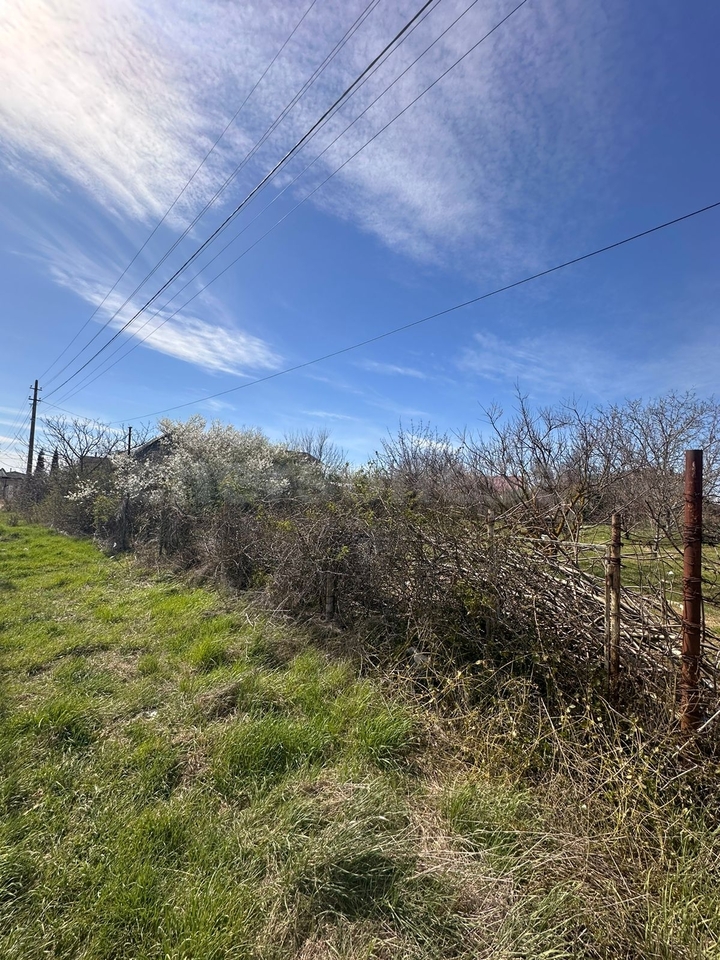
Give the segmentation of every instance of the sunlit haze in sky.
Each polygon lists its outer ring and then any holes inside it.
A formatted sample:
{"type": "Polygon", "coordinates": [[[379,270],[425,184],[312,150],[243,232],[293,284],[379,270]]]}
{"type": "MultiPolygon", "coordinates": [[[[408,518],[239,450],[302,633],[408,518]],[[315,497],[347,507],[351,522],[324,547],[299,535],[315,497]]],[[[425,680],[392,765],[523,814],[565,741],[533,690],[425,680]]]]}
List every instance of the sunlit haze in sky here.
{"type": "Polygon", "coordinates": [[[438,0],[392,54],[176,280],[94,360],[90,358],[139,311],[422,6],[420,0],[270,0],[262,4],[215,0],[6,0],[0,9],[0,279],[3,295],[0,467],[16,468],[25,456],[28,385],[40,378],[43,415],[66,410],[105,421],[155,420],[160,410],[261,427],[274,439],[300,427],[328,427],[354,463],[371,456],[388,430],[424,420],[444,431],[483,427],[483,409],[494,401],[511,408],[516,386],[540,405],[573,396],[591,405],[677,389],[712,394],[720,364],[718,209],[572,267],[353,351],[210,400],[203,399],[341,349],[719,200],[717,176],[720,6],[714,3],[528,0],[396,120],[395,116],[517,6],[518,0],[438,0]],[[135,256],[183,189],[183,194],[139,255],[135,256]],[[182,235],[229,177],[226,188],[182,235]]]}

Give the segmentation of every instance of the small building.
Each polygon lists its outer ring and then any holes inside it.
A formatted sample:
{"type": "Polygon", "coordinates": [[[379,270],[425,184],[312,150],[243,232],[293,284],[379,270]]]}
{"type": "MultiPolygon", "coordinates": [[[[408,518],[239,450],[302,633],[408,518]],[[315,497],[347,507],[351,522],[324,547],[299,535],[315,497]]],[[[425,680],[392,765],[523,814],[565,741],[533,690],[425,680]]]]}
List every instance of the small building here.
{"type": "Polygon", "coordinates": [[[107,456],[86,455],[81,457],[76,463],[75,468],[78,472],[84,475],[88,475],[111,468],[112,464],[111,458],[107,456]]]}
{"type": "Polygon", "coordinates": [[[11,502],[20,492],[26,479],[26,474],[16,471],[10,471],[0,468],[0,501],[6,504],[11,502]]]}
{"type": "Polygon", "coordinates": [[[170,451],[172,444],[172,438],[167,434],[163,434],[135,447],[130,451],[130,455],[137,461],[141,463],[157,461],[161,459],[170,451]]]}

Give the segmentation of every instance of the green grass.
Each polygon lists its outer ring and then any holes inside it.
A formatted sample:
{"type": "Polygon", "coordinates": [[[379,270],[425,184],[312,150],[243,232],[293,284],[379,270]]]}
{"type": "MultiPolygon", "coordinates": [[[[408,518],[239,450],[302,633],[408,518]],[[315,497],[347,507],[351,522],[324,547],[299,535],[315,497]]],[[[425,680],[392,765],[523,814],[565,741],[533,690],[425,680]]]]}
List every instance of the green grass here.
{"type": "MultiPolygon", "coordinates": [[[[682,611],[683,569],[682,545],[680,541],[674,544],[664,538],[659,541],[657,553],[654,548],[654,538],[651,529],[634,530],[629,541],[623,536],[621,550],[622,556],[621,577],[623,586],[637,593],[656,600],[663,598],[680,615],[682,611]]],[[[702,563],[705,580],[705,617],[707,626],[714,630],[720,629],[720,593],[717,588],[720,577],[720,547],[704,543],[702,550],[702,563]]],[[[580,555],[580,568],[602,580],[605,575],[605,552],[602,548],[610,541],[611,529],[606,523],[584,527],[580,538],[584,544],[598,544],[598,551],[582,551],[580,555]]]]}
{"type": "Polygon", "coordinates": [[[457,728],[441,722],[378,679],[360,678],[355,664],[330,658],[298,631],[250,615],[240,603],[212,590],[190,588],[172,576],[143,574],[130,560],[105,558],[93,545],[30,526],[0,526],[0,957],[21,960],[196,960],[353,958],[718,957],[716,933],[720,926],[716,832],[707,819],[684,814],[682,794],[663,794],[642,750],[618,762],[615,755],[590,777],[586,721],[568,719],[562,729],[549,726],[543,716],[501,698],[463,716],[457,728]],[[629,769],[640,784],[623,779],[629,769]]]}

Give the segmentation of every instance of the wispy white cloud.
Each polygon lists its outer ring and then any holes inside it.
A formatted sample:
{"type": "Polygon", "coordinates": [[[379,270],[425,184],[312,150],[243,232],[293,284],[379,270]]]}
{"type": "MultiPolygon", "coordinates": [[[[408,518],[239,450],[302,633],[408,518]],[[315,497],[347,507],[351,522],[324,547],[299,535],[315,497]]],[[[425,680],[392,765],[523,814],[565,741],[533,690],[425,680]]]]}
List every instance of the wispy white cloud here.
{"type": "MultiPolygon", "coordinates": [[[[551,221],[571,226],[565,213],[573,198],[590,184],[601,191],[598,173],[612,164],[616,149],[621,151],[624,133],[614,121],[619,88],[613,81],[613,70],[621,67],[621,39],[608,28],[608,11],[572,0],[560,0],[550,8],[528,4],[345,169],[336,184],[319,201],[339,216],[355,220],[393,246],[422,258],[493,271],[520,257],[530,262],[541,261],[551,221]]],[[[513,4],[493,2],[477,6],[394,87],[332,152],[338,160],[350,155],[371,133],[389,120],[509,10],[513,4]]],[[[388,79],[394,78],[465,5],[451,2],[443,5],[389,63],[375,83],[368,84],[364,97],[368,102],[388,79]]]]}
{"type": "Polygon", "coordinates": [[[264,341],[241,331],[219,327],[198,318],[181,317],[173,319],[149,338],[146,344],[162,352],[211,371],[231,373],[239,373],[248,368],[275,369],[279,364],[279,358],[264,341]]]}
{"type": "MultiPolygon", "coordinates": [[[[172,317],[174,306],[165,306],[162,299],[158,300],[159,308],[155,307],[128,329],[126,337],[143,343],[146,348],[159,351],[209,371],[243,375],[248,370],[277,369],[282,359],[266,341],[241,329],[225,306],[208,294],[195,301],[192,311],[186,309],[172,317]]],[[[109,332],[115,332],[137,313],[145,298],[139,294],[130,297],[125,305],[126,296],[118,290],[105,298],[115,278],[109,257],[94,259],[91,253],[66,238],[61,246],[56,240],[46,238],[37,242],[36,257],[44,261],[52,277],[62,286],[78,294],[94,307],[98,307],[97,322],[109,322],[109,332]]],[[[104,340],[100,338],[92,348],[97,349],[104,340]]],[[[103,361],[113,356],[109,351],[103,361]]]]}
{"type": "Polygon", "coordinates": [[[27,449],[13,437],[5,436],[0,435],[0,466],[7,470],[24,470],[26,466],[27,453],[27,449]]]}
{"type": "Polygon", "coordinates": [[[215,412],[221,412],[235,409],[233,404],[216,398],[212,398],[204,401],[204,406],[215,412]]]}
{"type": "Polygon", "coordinates": [[[656,350],[651,342],[646,342],[637,349],[616,350],[588,334],[568,335],[565,331],[549,330],[541,336],[519,336],[511,340],[502,338],[492,333],[479,332],[472,337],[472,344],[461,352],[456,363],[460,371],[496,384],[509,386],[515,383],[541,397],[555,398],[574,392],[599,401],[654,395],[669,389],[694,389],[706,394],[715,388],[717,367],[720,363],[720,348],[714,324],[698,324],[692,342],[678,341],[677,348],[669,354],[663,342],[656,350]]]}
{"type": "Polygon", "coordinates": [[[415,368],[399,365],[368,360],[358,361],[357,366],[369,372],[392,376],[401,376],[424,380],[430,378],[429,374],[415,368]]]}
{"type": "Polygon", "coordinates": [[[490,333],[475,333],[472,344],[463,351],[457,363],[461,370],[497,383],[518,383],[555,396],[567,390],[580,389],[597,395],[613,373],[612,358],[587,339],[570,338],[565,334],[547,335],[531,337],[520,337],[511,341],[490,333]]]}
{"type": "Polygon", "coordinates": [[[9,162],[22,169],[32,162],[29,175],[53,184],[58,173],[84,188],[108,210],[142,219],[159,216],[209,143],[207,130],[217,115],[201,117],[180,57],[163,26],[144,6],[131,0],[38,0],[30,5],[20,0],[7,0],[0,15],[0,130],[8,149],[9,162]]]}
{"type": "Polygon", "coordinates": [[[341,394],[346,394],[357,398],[356,403],[365,407],[369,407],[389,413],[398,418],[409,418],[424,419],[430,416],[427,410],[422,410],[397,401],[391,397],[373,389],[366,383],[354,382],[350,379],[324,375],[313,371],[305,371],[305,376],[309,379],[323,384],[327,389],[336,390],[341,394]]]}
{"type": "MultiPolygon", "coordinates": [[[[74,232],[58,226],[50,243],[46,224],[13,223],[13,229],[56,282],[97,307],[148,229],[163,213],[297,21],[298,3],[276,0],[260,5],[206,0],[6,0],[0,10],[0,130],[5,168],[56,199],[56,221],[73,219],[74,232]],[[95,204],[82,214],[74,200],[78,186],[95,204]]],[[[602,197],[602,171],[622,148],[623,128],[614,122],[623,44],[607,25],[623,3],[587,4],[579,0],[555,0],[551,6],[530,3],[347,166],[313,201],[336,216],[353,222],[396,251],[480,276],[546,263],[546,248],[558,231],[574,229],[573,200],[592,183],[592,196],[602,197]]],[[[364,0],[325,0],[317,5],[177,207],[169,226],[176,233],[220,184],[364,7],[364,0]]],[[[282,362],[277,348],[251,332],[252,321],[205,294],[175,318],[162,306],[156,319],[168,321],[144,345],[209,371],[242,375],[252,369],[276,370],[282,362]]],[[[414,0],[381,4],[228,192],[236,201],[332,101],[415,9],[414,0]]],[[[510,9],[512,2],[493,0],[478,5],[317,163],[310,185],[327,176],[510,9]]],[[[514,343],[478,338],[461,360],[463,368],[489,378],[530,380],[546,389],[568,382],[597,382],[604,362],[582,344],[548,349],[531,337],[514,343]]],[[[295,172],[381,92],[466,5],[466,0],[445,0],[290,169],[295,172]]],[[[424,380],[429,374],[416,367],[365,361],[366,372],[424,380]]],[[[366,390],[361,402],[398,416],[427,415],[366,390]]],[[[123,301],[116,292],[97,316],[103,322],[123,301]]],[[[112,325],[115,330],[143,300],[138,295],[112,325]]],[[[213,222],[212,215],[197,231],[205,236],[213,222]]]]}
{"type": "MultiPolygon", "coordinates": [[[[622,134],[614,125],[608,64],[620,58],[602,6],[559,0],[550,8],[529,4],[349,165],[317,201],[343,218],[351,219],[393,247],[420,257],[493,265],[521,249],[526,257],[537,255],[538,234],[547,228],[547,197],[566,197],[593,179],[622,134]]],[[[298,20],[298,4],[278,0],[258,6],[213,0],[157,0],[152,4],[129,0],[6,0],[0,15],[0,132],[6,145],[5,162],[46,189],[62,190],[57,174],[81,186],[107,210],[146,222],[160,216],[298,20]]],[[[330,0],[316,6],[183,200],[178,216],[197,208],[299,88],[364,6],[330,0]]],[[[408,2],[380,5],[286,120],[240,185],[249,184],[320,114],[344,85],[391,37],[415,6],[408,2]]],[[[475,6],[322,160],[321,177],[352,153],[510,9],[510,4],[496,0],[475,6]]],[[[321,135],[323,145],[404,69],[464,8],[463,0],[445,0],[321,135]]]]}
{"type": "Polygon", "coordinates": [[[322,410],[304,410],[301,411],[304,415],[319,419],[337,421],[352,421],[359,422],[361,418],[345,414],[322,410]]]}

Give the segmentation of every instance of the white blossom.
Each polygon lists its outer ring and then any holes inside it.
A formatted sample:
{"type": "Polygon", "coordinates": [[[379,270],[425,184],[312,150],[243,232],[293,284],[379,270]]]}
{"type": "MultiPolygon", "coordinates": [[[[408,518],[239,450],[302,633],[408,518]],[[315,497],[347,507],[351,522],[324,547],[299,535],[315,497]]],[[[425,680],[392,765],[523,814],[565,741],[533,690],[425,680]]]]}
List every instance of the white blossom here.
{"type": "Polygon", "coordinates": [[[273,443],[257,429],[238,429],[216,421],[208,425],[202,416],[194,416],[185,422],[166,420],[160,422],[161,436],[158,450],[145,460],[123,454],[114,458],[116,491],[142,501],[149,507],[171,506],[185,513],[201,513],[223,505],[255,507],[287,497],[305,496],[321,490],[324,485],[323,471],[318,464],[301,462],[282,445],[273,443]]]}

